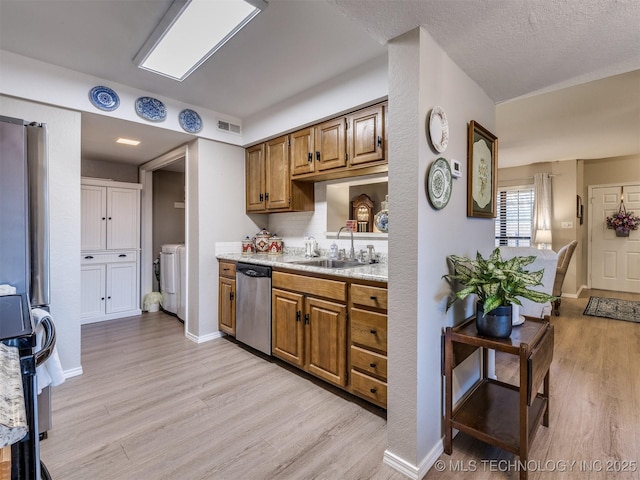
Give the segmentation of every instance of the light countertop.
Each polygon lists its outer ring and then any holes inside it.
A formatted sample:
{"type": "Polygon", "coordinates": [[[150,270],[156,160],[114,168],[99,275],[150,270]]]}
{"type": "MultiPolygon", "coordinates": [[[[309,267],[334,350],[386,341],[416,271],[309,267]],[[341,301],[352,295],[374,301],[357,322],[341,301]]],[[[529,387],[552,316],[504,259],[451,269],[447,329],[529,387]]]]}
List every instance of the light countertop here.
{"type": "MultiPolygon", "coordinates": [[[[284,268],[307,273],[330,275],[338,277],[344,277],[348,279],[355,279],[384,282],[388,282],[388,267],[387,263],[364,264],[361,266],[346,268],[328,268],[292,263],[298,261],[312,260],[315,258],[304,257],[304,255],[286,253],[279,255],[260,254],[248,255],[244,255],[240,253],[227,253],[217,255],[218,260],[228,260],[272,267],[273,268],[284,268]]],[[[314,257],[317,259],[327,257],[314,257]]]]}

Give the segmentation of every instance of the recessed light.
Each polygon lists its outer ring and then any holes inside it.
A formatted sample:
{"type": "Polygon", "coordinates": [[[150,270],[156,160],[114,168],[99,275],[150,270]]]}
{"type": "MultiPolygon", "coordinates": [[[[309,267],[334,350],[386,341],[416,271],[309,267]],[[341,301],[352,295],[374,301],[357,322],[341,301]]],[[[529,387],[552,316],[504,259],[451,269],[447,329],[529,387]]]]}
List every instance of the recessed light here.
{"type": "Polygon", "coordinates": [[[128,145],[132,146],[136,146],[140,144],[141,142],[138,140],[129,139],[125,138],[118,138],[116,141],[116,143],[128,145]]]}
{"type": "Polygon", "coordinates": [[[134,62],[141,68],[180,81],[184,80],[268,5],[264,0],[174,0],[169,9],[135,57],[134,62]]]}

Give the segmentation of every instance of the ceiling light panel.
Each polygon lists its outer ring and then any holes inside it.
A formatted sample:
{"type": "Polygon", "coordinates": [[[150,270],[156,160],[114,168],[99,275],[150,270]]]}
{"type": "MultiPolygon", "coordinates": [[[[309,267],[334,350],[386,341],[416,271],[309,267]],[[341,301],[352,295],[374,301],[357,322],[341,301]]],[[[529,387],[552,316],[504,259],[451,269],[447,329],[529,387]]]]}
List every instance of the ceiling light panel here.
{"type": "Polygon", "coordinates": [[[124,138],[118,138],[116,141],[116,143],[128,145],[135,146],[139,145],[141,142],[137,140],[130,139],[124,138]]]}
{"type": "Polygon", "coordinates": [[[142,68],[181,81],[196,69],[260,12],[267,4],[261,0],[186,0],[176,0],[134,60],[142,68]]]}

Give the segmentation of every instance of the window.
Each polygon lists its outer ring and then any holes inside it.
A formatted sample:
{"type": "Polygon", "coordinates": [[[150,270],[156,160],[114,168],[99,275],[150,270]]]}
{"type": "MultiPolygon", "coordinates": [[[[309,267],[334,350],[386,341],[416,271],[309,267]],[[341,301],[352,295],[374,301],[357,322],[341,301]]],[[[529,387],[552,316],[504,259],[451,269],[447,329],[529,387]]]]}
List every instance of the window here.
{"type": "Polygon", "coordinates": [[[502,187],[498,189],[497,198],[497,216],[495,222],[495,246],[531,246],[531,237],[533,217],[534,193],[533,185],[510,187],[502,187]]]}

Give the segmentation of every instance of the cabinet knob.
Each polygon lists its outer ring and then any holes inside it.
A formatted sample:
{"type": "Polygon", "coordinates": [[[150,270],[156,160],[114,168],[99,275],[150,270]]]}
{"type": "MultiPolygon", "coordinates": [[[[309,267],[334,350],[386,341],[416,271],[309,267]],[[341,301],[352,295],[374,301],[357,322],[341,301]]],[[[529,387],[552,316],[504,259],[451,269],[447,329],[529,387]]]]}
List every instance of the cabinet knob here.
{"type": "Polygon", "coordinates": [[[376,368],[376,363],[370,363],[370,367],[372,368],[376,368]]]}
{"type": "Polygon", "coordinates": [[[106,299],[103,297],[102,296],[101,301],[104,301],[106,299]]]}
{"type": "Polygon", "coordinates": [[[308,155],[308,162],[311,163],[313,162],[313,156],[312,152],[309,152],[308,155]]]}
{"type": "Polygon", "coordinates": [[[371,388],[370,391],[371,393],[375,394],[377,391],[377,389],[375,388],[371,388]]]}
{"type": "Polygon", "coordinates": [[[317,161],[321,161],[321,159],[320,152],[318,151],[316,151],[316,159],[317,161]]]}
{"type": "Polygon", "coordinates": [[[264,196],[261,192],[259,196],[259,201],[262,202],[264,201],[264,196]]]}
{"type": "Polygon", "coordinates": [[[102,217],[103,222],[105,219],[106,221],[106,217],[102,217]]]}
{"type": "Polygon", "coordinates": [[[265,194],[265,200],[268,201],[269,199],[269,194],[267,191],[265,194]]]}
{"type": "Polygon", "coordinates": [[[234,300],[234,293],[232,292],[230,292],[230,300],[234,300]]]}
{"type": "Polygon", "coordinates": [[[377,136],[377,146],[380,147],[382,146],[382,138],[381,136],[377,136]]]}
{"type": "Polygon", "coordinates": [[[108,296],[107,299],[111,299],[111,296],[108,296]]]}
{"type": "Polygon", "coordinates": [[[108,217],[108,220],[112,220],[112,217],[108,217]]]}
{"type": "Polygon", "coordinates": [[[377,330],[375,329],[370,329],[370,333],[374,335],[377,334],[377,330]]]}

